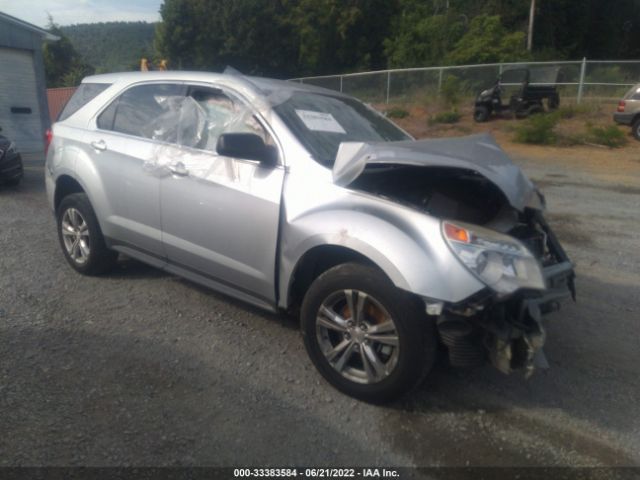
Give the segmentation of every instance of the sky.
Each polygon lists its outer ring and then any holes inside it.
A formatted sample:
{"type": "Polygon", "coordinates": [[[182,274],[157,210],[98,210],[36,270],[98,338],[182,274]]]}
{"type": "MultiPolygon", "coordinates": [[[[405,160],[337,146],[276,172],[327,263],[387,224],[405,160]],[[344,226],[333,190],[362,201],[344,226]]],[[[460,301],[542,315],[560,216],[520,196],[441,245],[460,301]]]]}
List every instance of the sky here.
{"type": "Polygon", "coordinates": [[[153,22],[161,20],[158,11],[163,0],[0,0],[0,11],[40,27],[46,27],[48,22],[47,12],[53,16],[54,22],[60,25],[67,25],[79,23],[90,23],[114,21],[142,21],[153,22]]]}

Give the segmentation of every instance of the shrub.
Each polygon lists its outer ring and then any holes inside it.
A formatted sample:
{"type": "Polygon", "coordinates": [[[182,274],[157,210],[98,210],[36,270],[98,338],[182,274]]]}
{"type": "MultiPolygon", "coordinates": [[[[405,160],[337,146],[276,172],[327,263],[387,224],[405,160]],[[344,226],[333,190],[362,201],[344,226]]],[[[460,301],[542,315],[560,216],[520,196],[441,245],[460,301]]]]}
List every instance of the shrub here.
{"type": "Polygon", "coordinates": [[[447,111],[439,113],[433,116],[429,120],[429,125],[440,124],[450,124],[457,123],[461,116],[459,112],[455,110],[447,111]]]}
{"type": "Polygon", "coordinates": [[[442,83],[441,90],[441,94],[446,106],[450,108],[457,106],[460,100],[460,93],[462,88],[461,81],[456,77],[452,75],[447,75],[444,79],[442,83]]]}
{"type": "Polygon", "coordinates": [[[587,123],[587,141],[594,144],[603,145],[612,148],[617,148],[627,144],[627,139],[625,133],[616,126],[615,125],[603,126],[594,126],[587,123]]]}
{"type": "Polygon", "coordinates": [[[393,107],[385,111],[386,116],[389,118],[396,118],[400,119],[405,118],[409,116],[409,112],[399,107],[393,107]]]}
{"type": "Polygon", "coordinates": [[[522,143],[548,145],[556,143],[557,135],[554,130],[560,118],[557,112],[549,114],[544,114],[532,115],[515,128],[515,132],[514,141],[522,143]]]}

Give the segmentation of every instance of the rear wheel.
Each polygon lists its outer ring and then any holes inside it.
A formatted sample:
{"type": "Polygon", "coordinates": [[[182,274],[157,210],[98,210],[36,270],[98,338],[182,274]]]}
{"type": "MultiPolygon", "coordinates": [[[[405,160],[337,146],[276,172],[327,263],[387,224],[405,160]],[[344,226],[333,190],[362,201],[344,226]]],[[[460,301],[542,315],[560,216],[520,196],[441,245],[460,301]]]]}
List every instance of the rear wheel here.
{"type": "Polygon", "coordinates": [[[399,396],[418,385],[433,365],[437,350],[435,327],[433,320],[425,315],[422,301],[396,288],[381,271],[373,267],[355,263],[347,263],[333,268],[322,274],[310,287],[305,297],[301,311],[302,331],[306,349],[317,369],[333,386],[347,394],[363,400],[376,403],[388,401],[399,396]]]}
{"type": "Polygon", "coordinates": [[[544,108],[541,104],[537,104],[530,106],[527,110],[527,116],[535,115],[537,114],[544,113],[544,108]]]}
{"type": "Polygon", "coordinates": [[[96,275],[107,271],[114,266],[117,259],[117,252],[112,251],[107,248],[94,212],[85,193],[77,193],[68,196],[63,199],[57,211],[57,223],[59,240],[65,257],[70,265],[78,272],[89,275],[96,275]]]}
{"type": "Polygon", "coordinates": [[[635,120],[635,121],[632,125],[632,133],[634,137],[636,140],[640,140],[640,118],[639,118],[635,120]]]}

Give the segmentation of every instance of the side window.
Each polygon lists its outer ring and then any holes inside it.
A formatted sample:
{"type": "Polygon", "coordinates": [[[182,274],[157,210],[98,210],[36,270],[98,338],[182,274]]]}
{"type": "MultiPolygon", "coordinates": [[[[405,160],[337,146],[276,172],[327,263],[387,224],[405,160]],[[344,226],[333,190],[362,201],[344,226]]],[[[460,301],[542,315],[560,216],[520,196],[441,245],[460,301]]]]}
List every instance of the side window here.
{"type": "Polygon", "coordinates": [[[98,117],[97,124],[100,128],[145,138],[177,143],[178,130],[175,124],[165,120],[174,113],[176,104],[180,103],[184,98],[185,86],[176,84],[148,84],[130,88],[121,95],[98,117]]]}
{"type": "Polygon", "coordinates": [[[274,144],[271,137],[248,107],[237,100],[232,98],[219,89],[202,87],[191,87],[189,96],[199,108],[204,116],[204,129],[199,143],[196,147],[215,152],[217,142],[220,135],[224,133],[254,133],[260,136],[266,144],[274,144]]]}
{"type": "Polygon", "coordinates": [[[109,106],[109,107],[102,112],[99,116],[97,120],[97,124],[98,128],[105,130],[113,130],[113,126],[119,98],[116,98],[109,106]]]}
{"type": "Polygon", "coordinates": [[[63,121],[72,115],[94,98],[108,88],[111,85],[109,84],[82,83],[76,90],[65,106],[58,116],[57,121],[63,121]]]}

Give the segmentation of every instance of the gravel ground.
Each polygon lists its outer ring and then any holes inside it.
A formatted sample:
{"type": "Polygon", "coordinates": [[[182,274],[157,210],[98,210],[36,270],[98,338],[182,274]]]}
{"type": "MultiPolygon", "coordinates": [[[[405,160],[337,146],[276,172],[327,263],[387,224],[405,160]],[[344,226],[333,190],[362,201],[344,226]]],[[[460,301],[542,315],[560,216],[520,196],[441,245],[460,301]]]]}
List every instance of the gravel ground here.
{"type": "Polygon", "coordinates": [[[24,184],[17,188],[0,188],[0,465],[256,465],[389,465],[450,466],[483,465],[640,466],[640,347],[640,166],[621,184],[558,160],[547,162],[516,158],[543,189],[548,199],[551,221],[577,265],[578,302],[548,317],[547,355],[552,368],[527,379],[503,376],[489,367],[459,371],[439,364],[420,391],[386,408],[367,405],[340,394],[324,382],[307,359],[295,321],[286,317],[267,314],[165,273],[126,259],[115,272],[99,279],[79,276],[65,263],[56,238],[54,223],[45,198],[40,162],[28,162],[24,184]]]}

